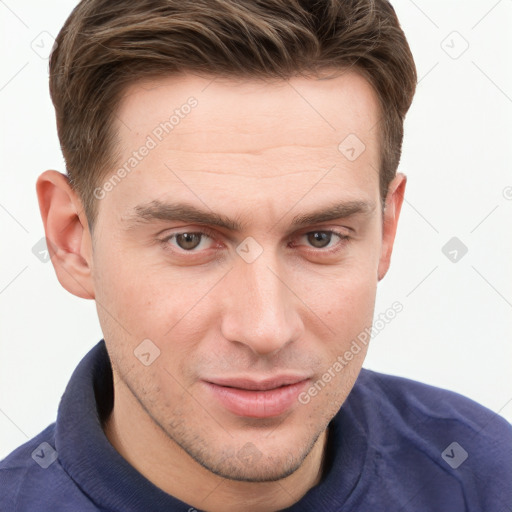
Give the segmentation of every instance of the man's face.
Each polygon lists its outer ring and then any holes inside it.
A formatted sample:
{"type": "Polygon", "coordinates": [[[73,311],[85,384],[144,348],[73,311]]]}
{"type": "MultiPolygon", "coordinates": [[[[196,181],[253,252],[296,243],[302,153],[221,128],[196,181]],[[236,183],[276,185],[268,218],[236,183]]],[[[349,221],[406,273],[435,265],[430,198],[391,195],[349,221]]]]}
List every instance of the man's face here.
{"type": "Polygon", "coordinates": [[[385,273],[383,227],[378,176],[379,158],[377,98],[367,82],[357,74],[349,73],[328,81],[300,78],[270,83],[208,79],[187,75],[164,78],[129,87],[117,113],[120,157],[117,163],[130,171],[103,195],[94,232],[93,279],[99,317],[116,376],[116,399],[137,403],[135,421],[148,421],[208,470],[230,479],[253,481],[283,478],[300,466],[346,398],[360,370],[366,351],[365,346],[308,401],[300,398],[346,352],[357,335],[371,325],[378,278],[385,273]],[[224,223],[209,223],[193,210],[222,219],[224,223]],[[260,389],[290,382],[300,382],[277,391],[260,389]],[[172,216],[152,215],[163,203],[172,216]],[[331,213],[338,207],[338,215],[311,217],[321,212],[331,213]],[[177,108],[171,127],[162,128],[177,108]],[[261,383],[277,377],[289,378],[284,381],[261,383]],[[254,386],[261,391],[240,391],[254,386]]]}

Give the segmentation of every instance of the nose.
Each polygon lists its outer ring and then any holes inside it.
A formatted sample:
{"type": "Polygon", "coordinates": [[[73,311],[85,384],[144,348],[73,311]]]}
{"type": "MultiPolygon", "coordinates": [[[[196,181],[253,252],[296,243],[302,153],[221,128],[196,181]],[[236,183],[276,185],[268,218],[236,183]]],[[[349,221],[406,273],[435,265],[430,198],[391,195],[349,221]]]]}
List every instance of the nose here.
{"type": "Polygon", "coordinates": [[[259,355],[271,355],[276,353],[288,344],[300,338],[304,329],[298,306],[300,302],[279,266],[277,258],[269,255],[269,251],[265,251],[255,262],[247,263],[240,258],[235,264],[235,268],[226,276],[229,280],[226,284],[228,289],[222,315],[221,328],[223,336],[228,340],[246,345],[255,353],[259,355]]]}

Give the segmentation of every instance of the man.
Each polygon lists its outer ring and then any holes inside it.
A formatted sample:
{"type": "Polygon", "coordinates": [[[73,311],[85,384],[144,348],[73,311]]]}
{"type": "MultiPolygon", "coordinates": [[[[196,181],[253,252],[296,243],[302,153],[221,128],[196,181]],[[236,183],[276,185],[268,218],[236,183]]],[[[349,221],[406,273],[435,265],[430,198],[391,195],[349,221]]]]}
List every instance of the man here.
{"type": "MultiPolygon", "coordinates": [[[[405,118],[415,90],[416,74],[411,53],[392,7],[384,0],[328,0],[309,2],[274,0],[161,0],[130,2],[82,0],[59,33],[50,63],[50,86],[68,175],[48,170],[38,178],[37,193],[48,244],[59,283],[76,296],[95,300],[104,337],[78,365],[62,398],[56,422],[1,461],[0,510],[75,511],[265,511],[512,510],[512,428],[505,420],[460,395],[412,381],[362,369],[371,330],[377,285],[388,269],[406,183],[405,175],[397,174],[405,118]]],[[[397,302],[388,312],[395,315],[402,310],[397,302]]]]}

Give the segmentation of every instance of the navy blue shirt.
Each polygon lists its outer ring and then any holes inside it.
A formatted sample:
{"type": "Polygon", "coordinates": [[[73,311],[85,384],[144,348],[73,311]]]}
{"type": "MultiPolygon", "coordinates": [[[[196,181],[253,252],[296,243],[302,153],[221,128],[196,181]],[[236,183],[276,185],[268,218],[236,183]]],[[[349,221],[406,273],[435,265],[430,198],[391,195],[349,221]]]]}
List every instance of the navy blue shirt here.
{"type": "MultiPolygon", "coordinates": [[[[433,511],[438,512],[512,512],[512,426],[497,414],[458,394],[409,380],[362,369],[351,393],[329,426],[325,467],[321,481],[286,511],[363,512],[433,511]]],[[[113,405],[112,372],[104,341],[102,339],[83,359],[74,372],[60,402],[57,420],[34,438],[18,448],[0,462],[0,508],[1,512],[117,511],[121,512],[180,511],[187,512],[193,508],[156,487],[127,462],[110,444],[102,429],[102,422],[109,414],[113,405]]]]}

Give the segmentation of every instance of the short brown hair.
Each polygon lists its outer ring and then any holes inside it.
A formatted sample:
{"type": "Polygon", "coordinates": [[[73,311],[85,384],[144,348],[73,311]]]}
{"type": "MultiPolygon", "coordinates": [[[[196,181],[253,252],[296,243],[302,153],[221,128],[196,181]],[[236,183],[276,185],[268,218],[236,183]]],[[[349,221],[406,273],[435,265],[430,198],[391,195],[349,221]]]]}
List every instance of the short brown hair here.
{"type": "Polygon", "coordinates": [[[377,93],[381,108],[380,138],[381,142],[380,183],[381,197],[385,197],[389,183],[396,173],[401,153],[404,119],[414,96],[417,78],[413,57],[394,10],[388,0],[82,0],[67,19],[57,38],[50,60],[50,91],[56,112],[58,133],[71,185],[81,199],[91,230],[97,215],[97,200],[92,192],[113,169],[116,162],[116,136],[112,127],[122,93],[129,84],[141,79],[190,71],[198,74],[245,78],[289,78],[295,75],[308,75],[331,69],[354,69],[367,79],[377,93]]]}

